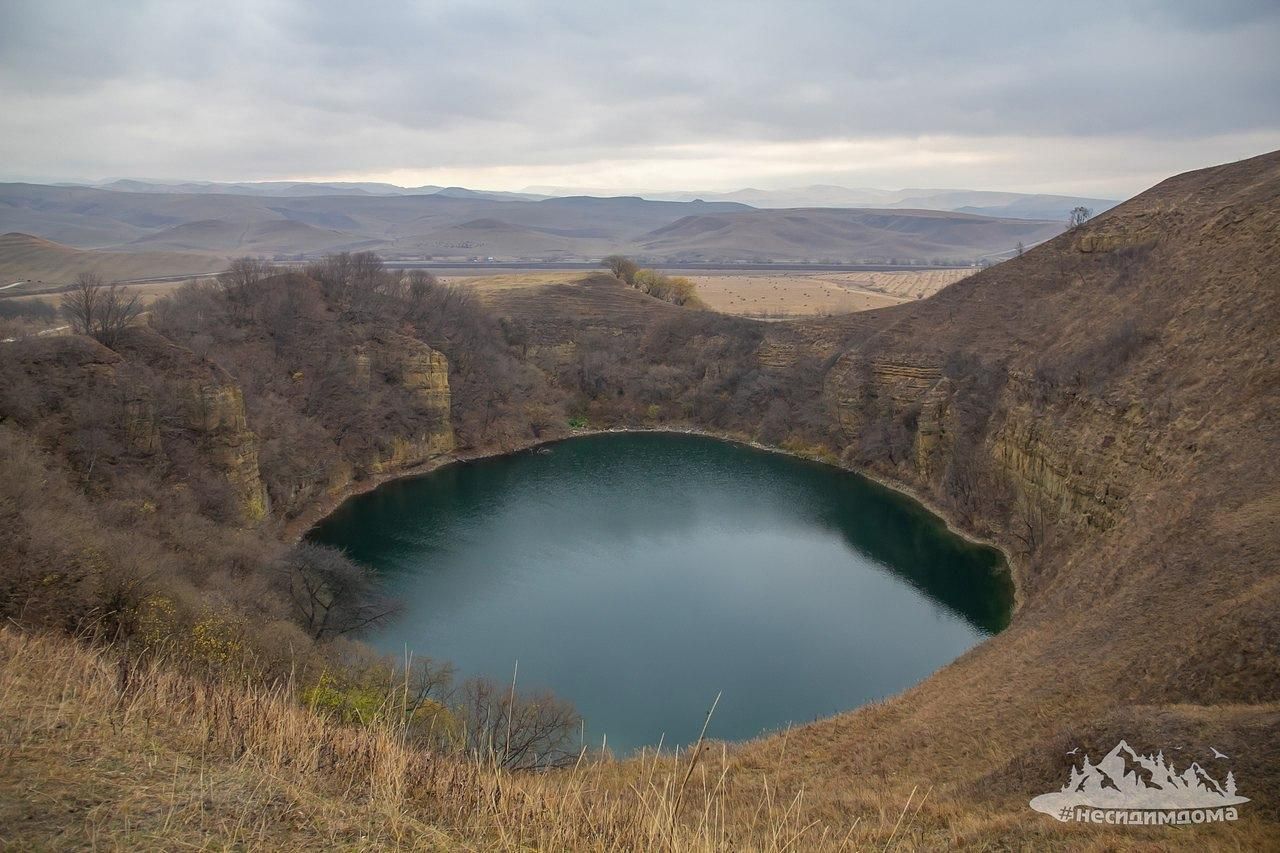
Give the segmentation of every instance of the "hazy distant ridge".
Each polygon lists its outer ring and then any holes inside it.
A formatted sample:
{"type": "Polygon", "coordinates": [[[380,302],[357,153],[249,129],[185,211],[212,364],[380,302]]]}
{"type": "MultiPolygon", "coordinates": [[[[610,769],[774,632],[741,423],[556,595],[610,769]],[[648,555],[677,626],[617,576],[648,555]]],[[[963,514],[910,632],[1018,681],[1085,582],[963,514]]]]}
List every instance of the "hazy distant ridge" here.
{"type": "MultiPolygon", "coordinates": [[[[584,261],[621,251],[651,262],[679,260],[719,263],[743,261],[952,263],[966,265],[982,258],[1009,256],[1018,244],[1031,245],[1060,233],[1067,214],[1039,220],[895,207],[770,209],[724,199],[675,201],[622,197],[573,196],[546,198],[438,187],[398,188],[383,184],[165,184],[118,180],[105,187],[0,184],[0,232],[20,232],[81,249],[197,253],[228,257],[242,254],[292,260],[337,251],[375,250],[390,259],[584,261]]],[[[1007,205],[1028,204],[1025,198],[1007,194],[953,193],[952,202],[990,201],[1007,205]]]]}

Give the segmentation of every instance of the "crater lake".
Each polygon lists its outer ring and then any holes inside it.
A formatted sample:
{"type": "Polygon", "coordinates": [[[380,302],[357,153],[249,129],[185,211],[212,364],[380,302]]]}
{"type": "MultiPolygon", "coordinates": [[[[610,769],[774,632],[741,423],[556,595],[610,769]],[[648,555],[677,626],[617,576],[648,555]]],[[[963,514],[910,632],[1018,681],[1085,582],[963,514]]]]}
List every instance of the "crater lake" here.
{"type": "Polygon", "coordinates": [[[1014,596],[1001,553],[953,534],[941,519],[907,496],[839,468],[719,440],[686,434],[633,432],[584,436],[505,456],[452,464],[420,476],[393,481],[347,501],[307,535],[311,541],[334,545],[375,570],[384,589],[402,608],[365,638],[378,649],[398,657],[409,652],[455,663],[461,676],[486,676],[508,684],[518,659],[519,686],[550,689],[583,714],[588,743],[622,753],[643,745],[682,745],[695,741],[710,703],[721,694],[707,736],[734,741],[849,710],[908,688],[1007,624],[1014,596]]]}

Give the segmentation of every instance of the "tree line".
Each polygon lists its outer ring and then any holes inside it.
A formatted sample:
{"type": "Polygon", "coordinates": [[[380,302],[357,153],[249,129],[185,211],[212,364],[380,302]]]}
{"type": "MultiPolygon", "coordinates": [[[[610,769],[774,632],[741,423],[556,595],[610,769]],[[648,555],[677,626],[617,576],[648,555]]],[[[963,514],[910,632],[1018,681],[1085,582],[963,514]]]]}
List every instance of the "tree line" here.
{"type": "Polygon", "coordinates": [[[670,276],[649,268],[642,268],[630,258],[620,255],[610,255],[601,262],[614,276],[627,285],[656,298],[681,306],[694,307],[704,307],[697,294],[695,284],[686,277],[670,276]]]}

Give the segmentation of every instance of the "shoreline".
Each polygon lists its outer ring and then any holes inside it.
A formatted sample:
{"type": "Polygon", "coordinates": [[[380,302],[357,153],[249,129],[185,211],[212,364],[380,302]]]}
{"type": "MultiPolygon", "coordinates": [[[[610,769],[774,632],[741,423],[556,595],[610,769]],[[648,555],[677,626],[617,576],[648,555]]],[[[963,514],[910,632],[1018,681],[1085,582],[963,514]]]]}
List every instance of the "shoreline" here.
{"type": "Polygon", "coordinates": [[[941,520],[948,531],[970,543],[995,549],[1004,560],[1003,570],[1008,574],[1013,587],[1013,598],[1010,620],[1021,610],[1024,589],[1018,563],[1007,549],[997,541],[966,529],[949,513],[910,485],[894,481],[874,472],[800,455],[782,448],[766,445],[746,437],[694,427],[661,426],[657,427],[618,427],[574,429],[566,435],[534,440],[506,449],[459,454],[445,454],[410,467],[402,468],[349,484],[334,494],[312,505],[305,511],[279,528],[279,538],[287,544],[296,544],[349,500],[372,491],[390,482],[427,475],[450,465],[512,455],[563,441],[596,435],[623,433],[645,433],[694,435],[823,465],[859,476],[910,499],[941,520]]]}

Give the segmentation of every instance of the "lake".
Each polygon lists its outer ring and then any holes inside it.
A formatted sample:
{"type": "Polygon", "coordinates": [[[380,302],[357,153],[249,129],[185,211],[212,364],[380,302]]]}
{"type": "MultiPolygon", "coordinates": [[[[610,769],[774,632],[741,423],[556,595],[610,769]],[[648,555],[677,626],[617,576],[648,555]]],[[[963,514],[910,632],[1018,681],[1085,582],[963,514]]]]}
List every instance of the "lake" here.
{"type": "Polygon", "coordinates": [[[1013,591],[999,551],[965,541],[915,501],[864,478],[836,468],[704,437],[669,433],[613,433],[575,438],[518,454],[450,465],[419,477],[397,480],[348,501],[308,535],[314,541],[335,545],[377,570],[388,592],[401,600],[404,610],[366,639],[398,657],[406,650],[457,664],[461,675],[486,675],[509,683],[517,659],[520,687],[546,687],[573,703],[585,718],[588,741],[622,752],[644,745],[693,742],[714,697],[722,695],[707,735],[722,739],[743,739],[847,710],[907,689],[1008,623],[1013,591]]]}

